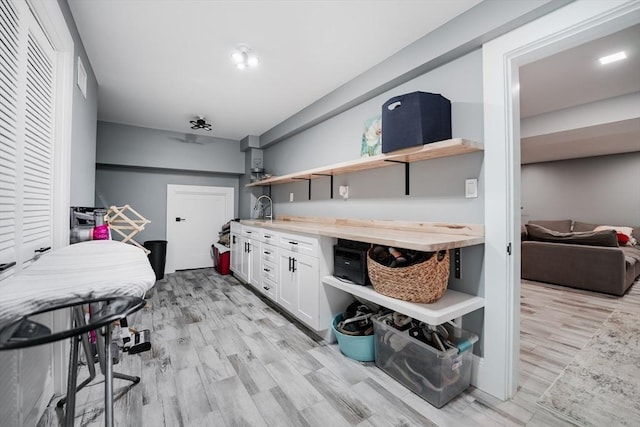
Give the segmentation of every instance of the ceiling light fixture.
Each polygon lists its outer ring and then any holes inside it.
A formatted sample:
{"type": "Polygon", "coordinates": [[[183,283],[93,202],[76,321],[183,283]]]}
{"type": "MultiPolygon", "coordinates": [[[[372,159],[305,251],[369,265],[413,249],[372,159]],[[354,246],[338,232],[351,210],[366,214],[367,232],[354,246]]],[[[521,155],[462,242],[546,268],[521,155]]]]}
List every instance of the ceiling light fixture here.
{"type": "Polygon", "coordinates": [[[211,126],[213,126],[209,123],[206,123],[205,118],[201,116],[197,116],[196,120],[191,120],[190,122],[191,126],[192,124],[191,129],[202,129],[207,131],[211,131],[211,126]]]}
{"type": "Polygon", "coordinates": [[[621,51],[614,54],[610,55],[609,55],[599,58],[599,62],[603,65],[604,65],[621,60],[626,59],[627,57],[626,53],[623,51],[621,51]]]}
{"type": "Polygon", "coordinates": [[[257,66],[260,62],[259,58],[255,54],[248,46],[244,45],[240,45],[233,50],[231,54],[232,59],[238,69],[252,68],[257,66]]]}

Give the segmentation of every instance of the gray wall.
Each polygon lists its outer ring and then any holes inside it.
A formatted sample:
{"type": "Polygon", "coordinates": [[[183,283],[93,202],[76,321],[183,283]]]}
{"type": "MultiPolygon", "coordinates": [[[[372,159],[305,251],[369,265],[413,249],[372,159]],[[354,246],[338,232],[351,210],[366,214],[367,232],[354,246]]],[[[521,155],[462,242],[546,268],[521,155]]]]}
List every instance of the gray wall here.
{"type": "Polygon", "coordinates": [[[72,127],[70,185],[70,205],[75,206],[92,206],[95,195],[95,173],[98,85],[93,71],[66,0],[57,0],[74,42],[74,82],[77,82],[77,58],[80,57],[87,73],[87,98],[83,96],[78,86],[74,83],[72,115],[72,127]]]}
{"type": "Polygon", "coordinates": [[[613,225],[640,226],[640,152],[525,165],[521,169],[521,204],[524,224],[529,220],[544,219],[571,219],[592,223],[613,225]]]}
{"type": "MultiPolygon", "coordinates": [[[[482,152],[433,160],[410,164],[411,196],[404,196],[404,166],[400,165],[381,169],[336,176],[334,180],[334,200],[329,199],[329,178],[319,178],[312,181],[312,201],[308,201],[308,184],[304,181],[272,187],[276,215],[338,216],[338,217],[470,222],[483,224],[482,152]],[[479,178],[479,199],[464,199],[464,178],[479,178]],[[339,197],[337,188],[341,185],[348,185],[350,197],[346,202],[339,197]],[[294,202],[289,202],[289,192],[294,192],[294,202]]],[[[462,137],[481,142],[483,137],[482,80],[482,54],[478,50],[385,93],[288,139],[266,149],[264,155],[264,165],[268,172],[279,175],[359,158],[362,134],[365,120],[380,113],[382,104],[392,96],[417,91],[440,93],[452,102],[452,132],[454,137],[462,137]]],[[[241,212],[243,218],[250,212],[241,212]]]]}
{"type": "Polygon", "coordinates": [[[170,169],[220,173],[244,174],[244,153],[240,151],[240,141],[196,135],[194,141],[190,141],[189,136],[183,133],[139,127],[101,121],[98,124],[96,163],[102,164],[170,169]]]}
{"type": "Polygon", "coordinates": [[[235,201],[234,212],[238,213],[239,175],[245,172],[245,153],[240,151],[240,142],[198,135],[195,141],[185,142],[190,140],[182,133],[173,132],[105,122],[98,122],[95,206],[121,206],[127,204],[152,222],[134,239],[142,244],[146,240],[166,239],[166,198],[167,184],[234,187],[235,201]]]}
{"type": "MultiPolygon", "coordinates": [[[[128,204],[143,216],[152,222],[133,239],[142,244],[146,240],[166,240],[166,214],[167,184],[215,186],[220,187],[234,187],[234,195],[238,194],[238,177],[226,175],[160,170],[99,165],[96,171],[96,195],[95,206],[121,206],[128,204]]],[[[235,200],[234,212],[238,211],[238,200],[236,195],[235,200]]],[[[121,240],[121,238],[114,235],[115,240],[121,240]]]]}
{"type": "MultiPolygon", "coordinates": [[[[397,220],[462,222],[484,224],[483,153],[479,152],[464,155],[425,161],[411,164],[409,197],[404,194],[404,166],[400,165],[379,169],[334,176],[334,200],[330,199],[329,178],[319,178],[312,181],[312,201],[308,200],[308,182],[303,182],[272,186],[275,218],[284,215],[320,216],[397,220]],[[478,178],[479,198],[466,199],[464,195],[464,181],[468,178],[478,178]],[[343,200],[338,194],[339,185],[349,185],[349,200],[343,200]],[[289,202],[289,193],[294,193],[294,202],[289,202]]],[[[452,102],[452,132],[454,137],[462,137],[482,143],[483,128],[482,53],[476,50],[321,123],[267,148],[264,153],[264,165],[268,172],[279,175],[358,158],[365,119],[380,114],[382,104],[392,96],[417,91],[440,93],[452,102]]],[[[449,288],[481,296],[485,293],[482,270],[484,247],[480,245],[461,249],[462,273],[461,279],[455,279],[452,273],[449,288]]],[[[478,310],[464,318],[465,327],[481,336],[483,320],[483,310],[478,310]]],[[[477,353],[482,354],[482,344],[476,346],[477,353]]],[[[246,217],[250,213],[242,211],[242,216],[246,217]]],[[[255,189],[257,195],[261,189],[255,189]]]]}

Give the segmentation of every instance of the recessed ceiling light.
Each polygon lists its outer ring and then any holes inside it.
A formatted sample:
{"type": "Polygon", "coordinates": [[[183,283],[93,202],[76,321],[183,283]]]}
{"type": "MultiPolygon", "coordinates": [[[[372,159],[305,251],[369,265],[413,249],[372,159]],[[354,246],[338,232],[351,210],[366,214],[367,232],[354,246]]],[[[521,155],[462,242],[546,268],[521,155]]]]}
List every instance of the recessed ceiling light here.
{"type": "Polygon", "coordinates": [[[611,55],[609,55],[599,58],[599,62],[603,65],[604,65],[621,60],[626,59],[627,57],[625,52],[624,51],[620,51],[611,55]]]}

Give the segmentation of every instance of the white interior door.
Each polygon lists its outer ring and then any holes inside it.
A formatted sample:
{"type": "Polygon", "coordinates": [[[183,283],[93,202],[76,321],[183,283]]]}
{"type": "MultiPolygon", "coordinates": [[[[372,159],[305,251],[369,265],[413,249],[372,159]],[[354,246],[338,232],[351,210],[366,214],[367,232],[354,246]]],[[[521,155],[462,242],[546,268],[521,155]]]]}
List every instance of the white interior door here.
{"type": "Polygon", "coordinates": [[[210,267],[214,266],[210,251],[211,245],[219,240],[219,232],[224,224],[234,217],[234,189],[230,187],[221,187],[176,185],[168,184],[167,189],[167,256],[165,272],[171,273],[177,270],[210,267]]]}

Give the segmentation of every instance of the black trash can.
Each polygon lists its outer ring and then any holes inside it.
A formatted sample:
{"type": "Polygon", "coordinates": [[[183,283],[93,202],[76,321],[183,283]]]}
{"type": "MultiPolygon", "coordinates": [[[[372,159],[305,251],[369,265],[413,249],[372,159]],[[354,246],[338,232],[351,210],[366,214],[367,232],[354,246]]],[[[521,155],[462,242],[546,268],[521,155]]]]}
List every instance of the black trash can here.
{"type": "Polygon", "coordinates": [[[166,254],[167,240],[152,240],[150,241],[145,241],[144,246],[149,252],[148,257],[153,270],[156,276],[156,280],[162,280],[164,277],[165,266],[166,260],[166,254]]]}

